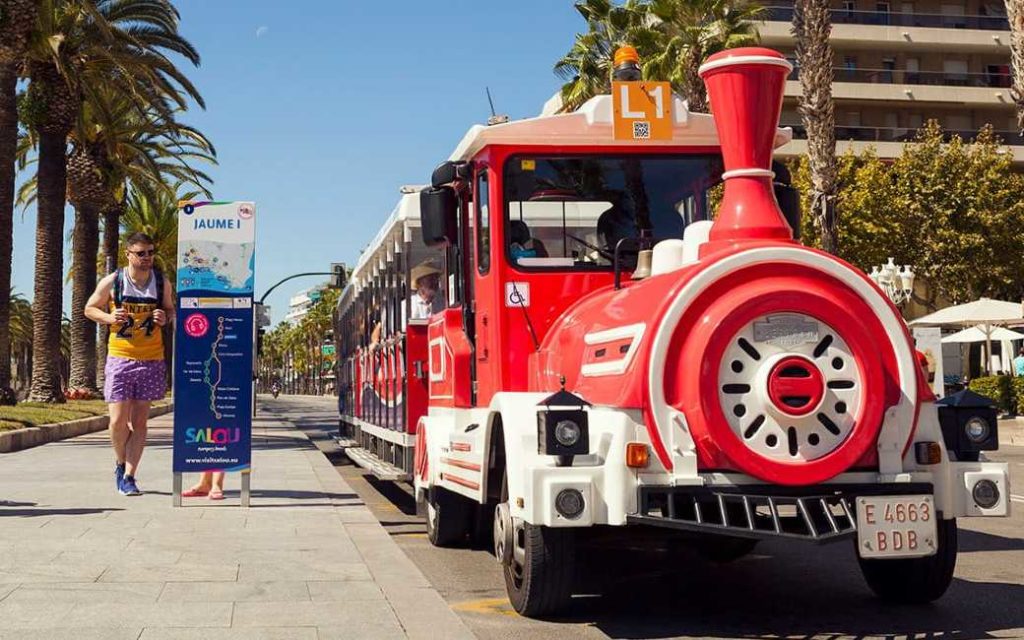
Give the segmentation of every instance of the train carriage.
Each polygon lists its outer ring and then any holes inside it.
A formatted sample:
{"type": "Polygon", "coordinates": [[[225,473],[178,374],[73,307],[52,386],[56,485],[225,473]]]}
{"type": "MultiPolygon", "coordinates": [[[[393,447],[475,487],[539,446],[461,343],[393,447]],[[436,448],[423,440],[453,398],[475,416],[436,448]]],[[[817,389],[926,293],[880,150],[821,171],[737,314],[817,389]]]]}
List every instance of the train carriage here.
{"type": "Polygon", "coordinates": [[[628,141],[613,138],[613,96],[597,96],[574,112],[471,129],[424,189],[410,189],[361,259],[338,309],[345,385],[342,421],[350,458],[384,478],[412,481],[432,544],[453,545],[484,534],[492,540],[512,605],[524,615],[545,615],[563,606],[571,595],[575,547],[581,535],[598,527],[628,535],[640,527],[691,540],[720,558],[738,557],[767,537],[819,543],[852,540],[868,586],[888,601],[924,602],[940,597],[951,580],[956,558],[956,517],[1007,515],[1010,506],[1007,467],[978,456],[998,443],[993,409],[937,406],[918,367],[909,335],[899,312],[865,274],[833,256],[799,245],[796,199],[772,169],[772,152],[791,135],[777,126],[788,62],[774,50],[733,49],[711,57],[701,69],[715,115],[693,113],[676,97],[672,106],[671,136],[666,140],[628,141]],[[424,320],[409,320],[411,267],[432,258],[443,271],[444,308],[424,320]]]}

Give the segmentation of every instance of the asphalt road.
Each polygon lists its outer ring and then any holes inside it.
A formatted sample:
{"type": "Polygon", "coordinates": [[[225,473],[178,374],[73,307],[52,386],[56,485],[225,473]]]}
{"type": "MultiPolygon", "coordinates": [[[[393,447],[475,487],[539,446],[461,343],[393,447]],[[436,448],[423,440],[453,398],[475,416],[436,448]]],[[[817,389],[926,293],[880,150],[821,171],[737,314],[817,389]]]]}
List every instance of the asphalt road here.
{"type": "MultiPolygon", "coordinates": [[[[281,397],[263,405],[308,431],[403,549],[479,638],[826,638],[830,640],[872,638],[958,639],[975,638],[1024,638],[1024,480],[1019,480],[1014,515],[1004,519],[961,519],[960,553],[954,582],[943,598],[928,606],[888,607],[872,596],[860,574],[851,543],[821,545],[763,542],[754,553],[729,565],[716,565],[695,557],[672,557],[640,540],[634,548],[594,546],[582,552],[581,586],[567,615],[544,622],[519,617],[507,604],[500,569],[489,552],[481,549],[438,549],[429,544],[422,521],[416,517],[410,487],[375,481],[333,449],[329,440],[337,425],[335,406],[329,401],[281,397]]],[[[1005,447],[991,458],[1010,461],[1012,477],[1024,479],[1024,447],[1005,447]]]]}

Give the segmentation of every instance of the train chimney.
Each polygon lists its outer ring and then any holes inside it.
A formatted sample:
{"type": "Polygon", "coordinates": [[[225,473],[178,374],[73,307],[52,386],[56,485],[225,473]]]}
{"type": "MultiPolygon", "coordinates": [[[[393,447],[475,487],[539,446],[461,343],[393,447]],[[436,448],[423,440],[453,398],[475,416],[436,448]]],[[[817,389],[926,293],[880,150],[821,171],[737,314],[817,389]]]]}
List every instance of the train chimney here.
{"type": "Polygon", "coordinates": [[[718,214],[710,233],[707,248],[710,252],[738,242],[756,240],[792,240],[793,234],[780,209],[773,193],[771,163],[786,79],[793,66],[778,52],[767,48],[749,47],[729,49],[709,57],[698,72],[706,85],[724,160],[724,194],[718,214]]]}

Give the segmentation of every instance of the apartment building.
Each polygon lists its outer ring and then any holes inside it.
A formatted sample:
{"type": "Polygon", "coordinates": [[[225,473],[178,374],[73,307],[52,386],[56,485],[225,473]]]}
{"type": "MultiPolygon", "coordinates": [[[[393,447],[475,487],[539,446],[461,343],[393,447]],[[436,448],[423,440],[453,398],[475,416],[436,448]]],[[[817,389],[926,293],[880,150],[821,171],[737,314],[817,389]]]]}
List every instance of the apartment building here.
{"type": "MultiPolygon", "coordinates": [[[[1016,163],[1024,165],[1024,140],[1016,128],[1014,107],[1010,94],[1010,33],[1002,0],[832,0],[832,12],[835,79],[833,89],[839,153],[873,146],[884,159],[899,156],[902,146],[925,120],[937,119],[945,129],[969,139],[985,124],[991,124],[1013,154],[1016,163]]],[[[795,49],[791,33],[792,3],[787,0],[767,0],[770,18],[761,29],[762,43],[781,51],[795,63],[795,49]]],[[[781,123],[794,128],[794,140],[779,151],[780,155],[799,155],[806,151],[805,133],[795,106],[801,91],[796,68],[787,85],[781,123]]]]}

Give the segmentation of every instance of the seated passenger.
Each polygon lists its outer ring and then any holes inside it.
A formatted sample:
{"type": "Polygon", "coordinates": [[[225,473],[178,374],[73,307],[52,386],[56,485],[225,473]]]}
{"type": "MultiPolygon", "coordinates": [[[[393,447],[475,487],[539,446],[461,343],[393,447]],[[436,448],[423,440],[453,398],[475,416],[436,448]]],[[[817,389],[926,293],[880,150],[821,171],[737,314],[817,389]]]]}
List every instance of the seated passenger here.
{"type": "Polygon", "coordinates": [[[510,249],[512,258],[518,262],[520,258],[545,257],[549,255],[544,245],[540,240],[533,238],[527,224],[521,220],[510,220],[510,249]]]}
{"type": "MultiPolygon", "coordinates": [[[[410,297],[410,314],[409,319],[427,319],[433,314],[442,311],[445,307],[445,298],[440,293],[440,277],[442,272],[428,260],[412,268],[410,276],[410,280],[414,291],[410,297]]],[[[377,345],[380,341],[381,327],[387,324],[387,309],[381,311],[381,321],[376,324],[371,335],[371,346],[377,345]]],[[[404,330],[404,321],[401,326],[398,331],[404,330]]]]}

